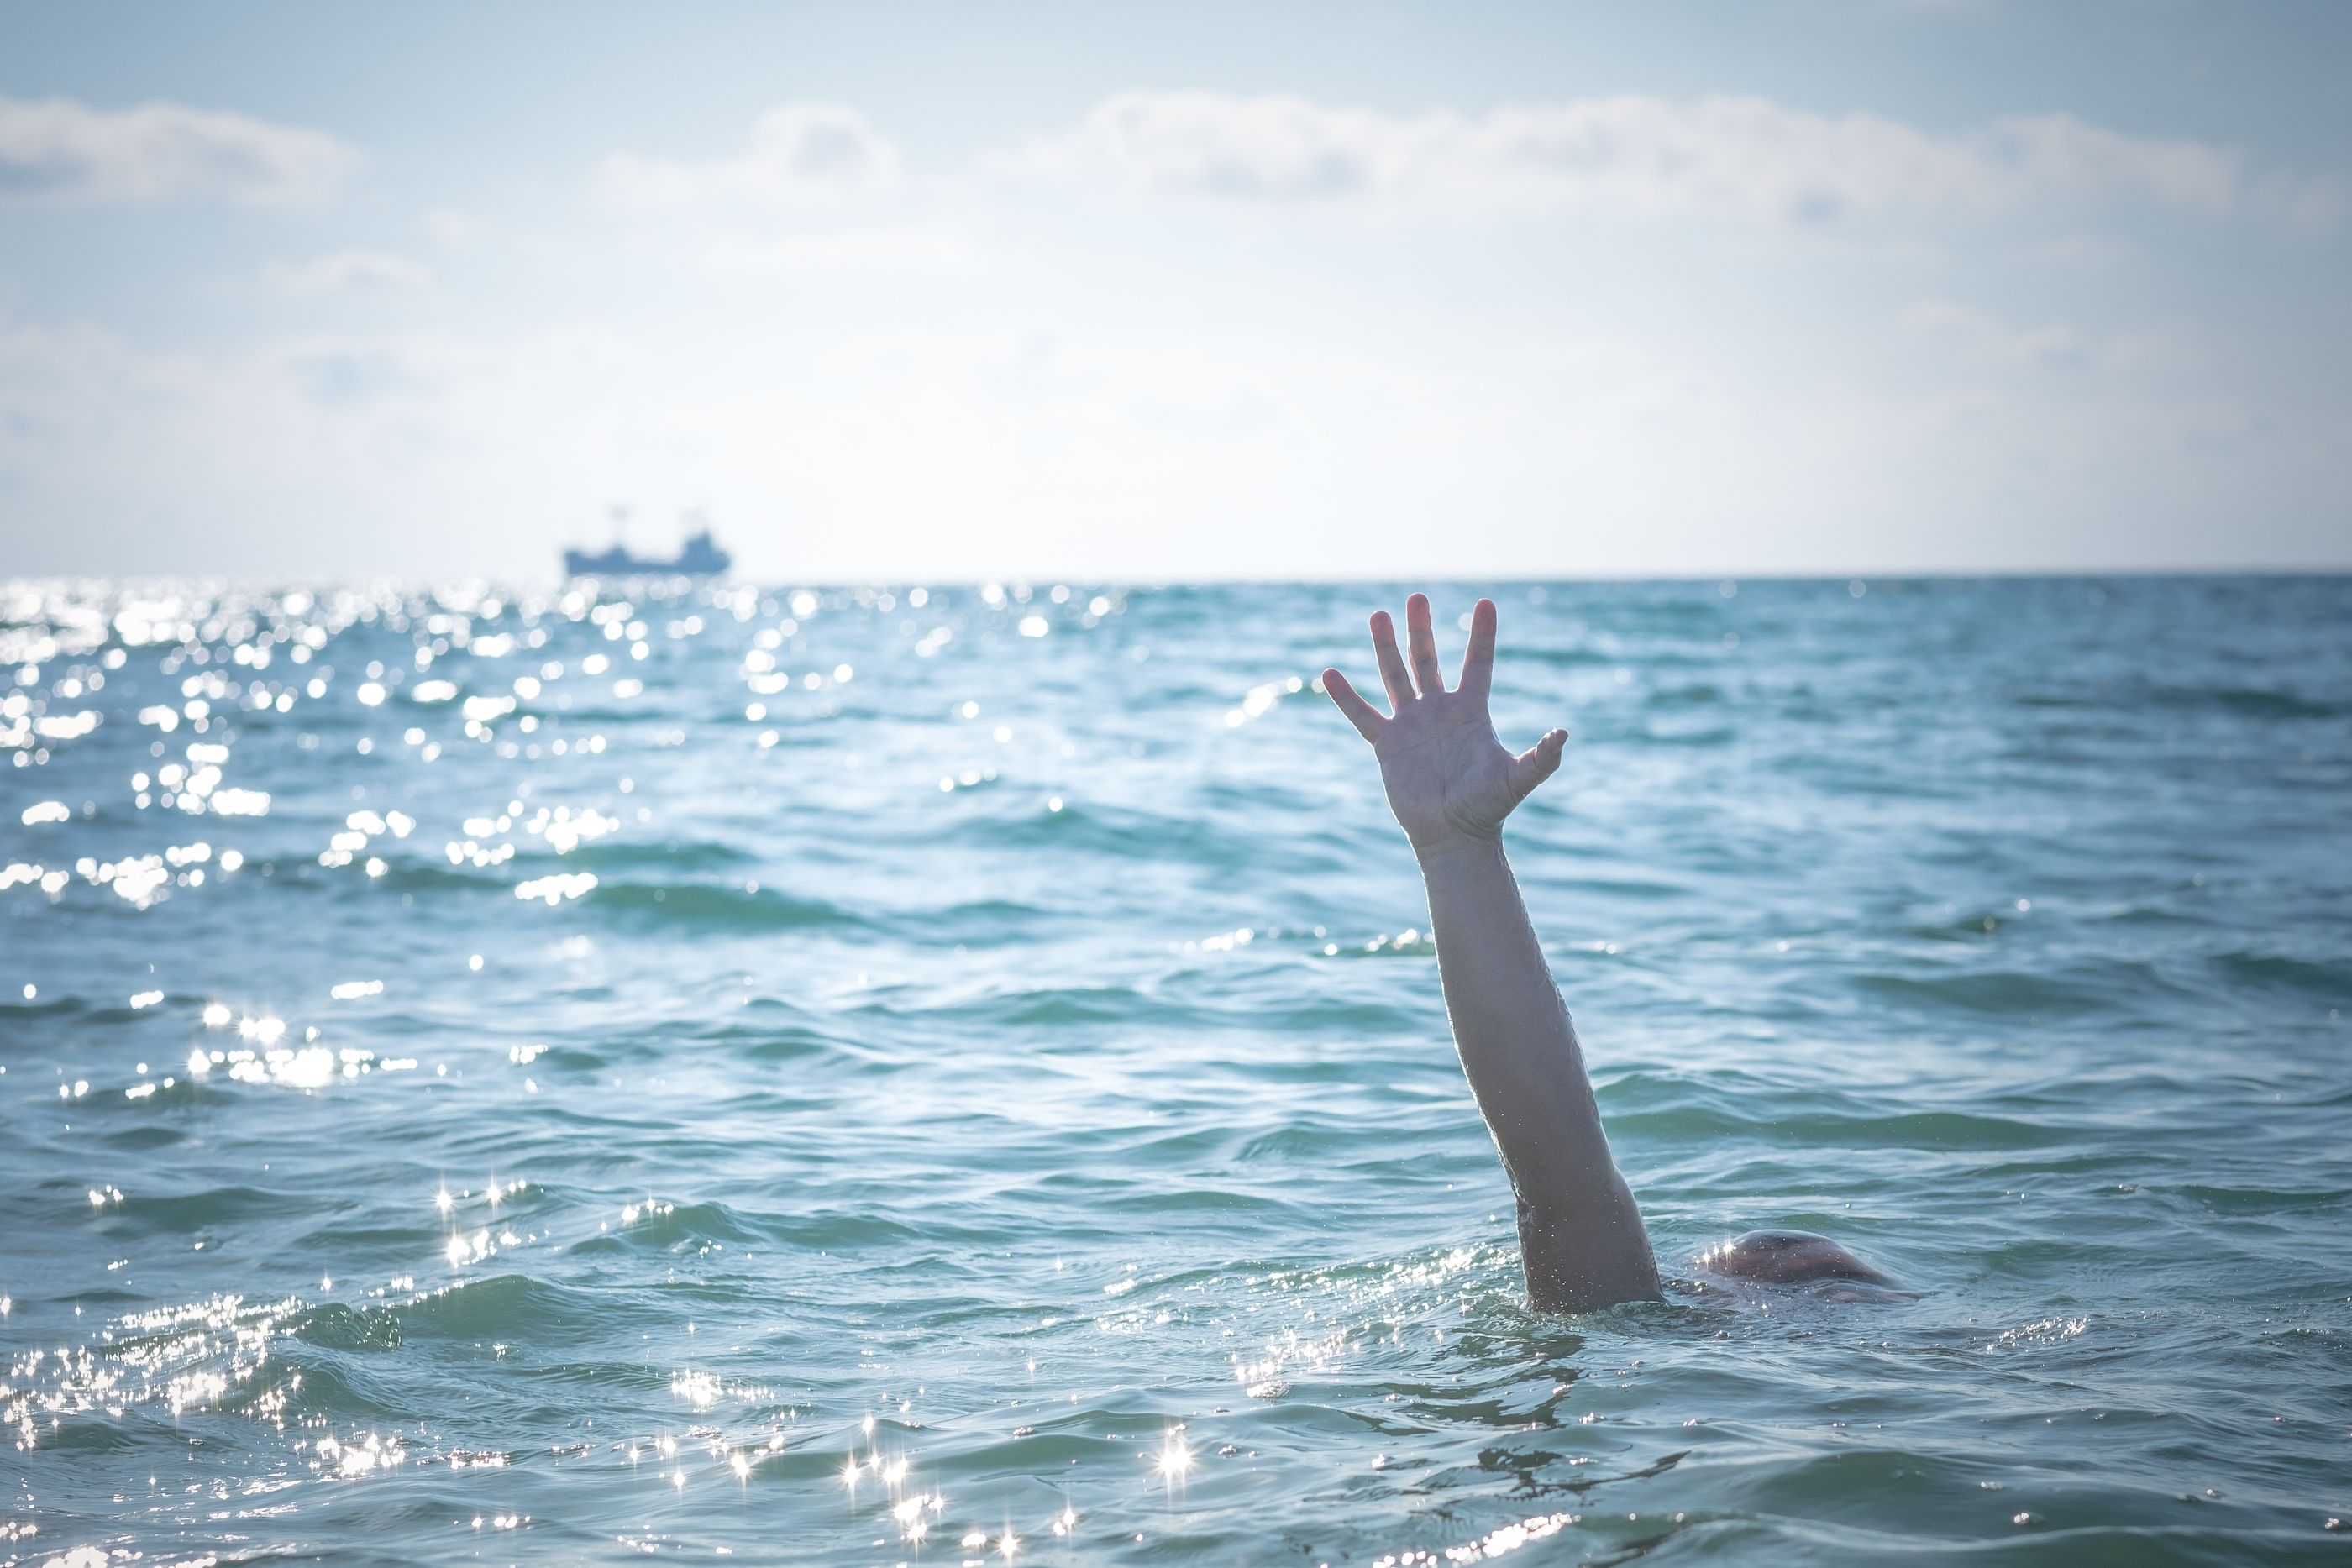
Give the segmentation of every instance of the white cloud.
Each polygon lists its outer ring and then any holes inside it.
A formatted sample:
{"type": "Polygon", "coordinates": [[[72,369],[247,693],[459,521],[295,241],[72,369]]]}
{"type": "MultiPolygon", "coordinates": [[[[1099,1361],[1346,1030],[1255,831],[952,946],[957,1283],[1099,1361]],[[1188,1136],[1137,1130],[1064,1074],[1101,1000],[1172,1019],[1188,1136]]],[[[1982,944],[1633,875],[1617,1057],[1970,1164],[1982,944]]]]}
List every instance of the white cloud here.
{"type": "Polygon", "coordinates": [[[1978,365],[2034,371],[2108,376],[2145,390],[2195,373],[2196,353],[2179,329],[2147,325],[2126,330],[2098,331],[2064,319],[2029,325],[2013,322],[1995,313],[1947,299],[1934,298],[1917,301],[1903,313],[1900,326],[1913,340],[1955,349],[1978,365]]]}
{"type": "Polygon", "coordinates": [[[835,230],[749,235],[731,233],[714,238],[704,254],[709,264],[719,270],[732,272],[810,272],[861,274],[885,270],[946,270],[968,266],[974,258],[973,248],[958,235],[936,228],[903,224],[835,230]]]}
{"type": "Polygon", "coordinates": [[[275,262],[265,267],[264,277],[272,287],[286,293],[302,295],[347,295],[397,292],[424,287],[433,279],[430,271],[415,261],[396,255],[350,249],[299,262],[275,262]]]}
{"type": "Polygon", "coordinates": [[[2074,369],[2085,367],[2095,355],[2095,339],[2071,323],[2056,322],[2029,328],[2013,325],[1990,313],[1947,299],[1922,300],[1906,310],[1900,321],[1905,331],[1916,338],[1956,344],[1975,356],[1990,361],[2045,369],[2074,369]]]}
{"type": "Polygon", "coordinates": [[[2064,197],[2127,197],[2203,212],[2228,208],[2239,194],[2240,175],[2231,153],[2196,141],[2126,136],[2062,114],[2006,119],[1966,134],[1945,135],[1872,114],[1824,115],[1751,97],[1711,97],[1685,102],[1640,94],[1497,108],[1475,117],[1446,110],[1408,116],[1333,106],[1297,97],[1133,90],[1104,100],[1066,133],[1040,139],[999,163],[1009,171],[1159,193],[1290,203],[1366,201],[1463,209],[1607,210],[1644,215],[1695,214],[1810,220],[1885,209],[1984,214],[2064,197]]]}
{"type": "Polygon", "coordinates": [[[488,219],[478,214],[453,207],[433,207],[420,214],[421,225],[436,245],[446,250],[460,250],[474,246],[492,233],[494,225],[488,219]]]}
{"type": "Polygon", "coordinates": [[[333,193],[358,162],[355,150],[324,132],[260,120],[240,114],[157,102],[122,110],[101,110],[65,98],[35,101],[0,98],[0,202],[132,203],[216,198],[254,205],[294,204],[320,200],[333,193]]]}
{"type": "Polygon", "coordinates": [[[755,122],[748,145],[735,155],[707,162],[672,161],[624,152],[608,157],[603,171],[604,189],[617,204],[633,208],[665,211],[718,207],[785,205],[863,194],[888,188],[898,178],[900,161],[897,149],[853,109],[833,104],[796,103],[770,110],[755,122]]]}
{"type": "Polygon", "coordinates": [[[2254,204],[2294,227],[2311,233],[2331,233],[2342,225],[2348,205],[2343,180],[2333,175],[2272,172],[2259,181],[2251,193],[2254,204]]]}

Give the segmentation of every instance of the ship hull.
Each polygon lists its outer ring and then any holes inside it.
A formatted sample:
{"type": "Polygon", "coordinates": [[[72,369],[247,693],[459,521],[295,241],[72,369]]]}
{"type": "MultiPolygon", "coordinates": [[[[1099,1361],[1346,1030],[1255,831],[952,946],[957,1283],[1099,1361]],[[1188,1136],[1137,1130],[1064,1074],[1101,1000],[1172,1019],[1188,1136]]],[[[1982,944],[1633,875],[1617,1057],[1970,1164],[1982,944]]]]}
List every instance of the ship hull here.
{"type": "Polygon", "coordinates": [[[594,553],[567,549],[563,556],[565,575],[572,577],[646,577],[661,576],[699,578],[721,575],[731,567],[731,559],[719,551],[715,559],[659,560],[640,559],[618,552],[594,553]]]}

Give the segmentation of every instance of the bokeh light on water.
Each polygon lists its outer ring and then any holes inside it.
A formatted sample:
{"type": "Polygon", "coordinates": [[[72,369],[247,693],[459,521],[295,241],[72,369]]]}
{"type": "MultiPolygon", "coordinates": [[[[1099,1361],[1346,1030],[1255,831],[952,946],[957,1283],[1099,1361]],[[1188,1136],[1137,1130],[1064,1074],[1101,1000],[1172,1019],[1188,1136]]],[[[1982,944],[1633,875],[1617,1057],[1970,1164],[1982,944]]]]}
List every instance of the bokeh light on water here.
{"type": "Polygon", "coordinates": [[[0,587],[0,1409],[10,1450],[0,1563],[470,1556],[555,1562],[656,1552],[851,1562],[1458,1562],[1511,1556],[1874,1560],[1928,1538],[2027,1559],[2324,1552],[2347,1495],[2344,1008],[2352,1004],[2352,663],[2341,580],[1507,585],[1497,713],[1518,740],[1564,719],[1577,745],[1515,830],[1519,869],[1601,1082],[1604,1113],[1671,1272],[1727,1231],[1771,1223],[1832,1231],[1919,1291],[1872,1307],[1676,1287],[1669,1303],[1561,1321],[1523,1310],[1507,1193],[1450,1051],[1419,891],[1358,742],[1311,687],[1325,663],[1365,669],[1360,614],[1402,590],[1069,585],[247,591],[205,583],[0,587]]]}

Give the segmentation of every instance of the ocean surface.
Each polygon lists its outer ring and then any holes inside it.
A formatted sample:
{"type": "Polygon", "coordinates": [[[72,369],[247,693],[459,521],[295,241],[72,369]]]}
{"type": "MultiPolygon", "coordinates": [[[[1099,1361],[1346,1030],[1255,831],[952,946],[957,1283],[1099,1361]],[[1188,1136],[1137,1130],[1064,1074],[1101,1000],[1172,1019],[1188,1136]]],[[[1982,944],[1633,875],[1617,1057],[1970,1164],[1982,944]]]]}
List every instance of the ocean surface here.
{"type": "Polygon", "coordinates": [[[241,589],[201,582],[0,584],[0,1564],[712,1561],[877,1563],[1877,1563],[1913,1551],[1975,1563],[2297,1563],[2352,1560],[2352,579],[1468,584],[1437,591],[1449,669],[1475,591],[1501,603],[1496,720],[1514,746],[1566,723],[1566,766],[1514,819],[1508,842],[1671,1286],[1667,1301],[1566,1318],[1527,1310],[1506,1185],[1452,1051],[1419,883],[1368,751],[1313,685],[1330,662],[1375,685],[1362,622],[1404,588],[1021,586],[241,589]],[[1756,1226],[1825,1231],[1898,1277],[1916,1297],[1872,1303],[1705,1283],[1693,1255],[1756,1226]]]}

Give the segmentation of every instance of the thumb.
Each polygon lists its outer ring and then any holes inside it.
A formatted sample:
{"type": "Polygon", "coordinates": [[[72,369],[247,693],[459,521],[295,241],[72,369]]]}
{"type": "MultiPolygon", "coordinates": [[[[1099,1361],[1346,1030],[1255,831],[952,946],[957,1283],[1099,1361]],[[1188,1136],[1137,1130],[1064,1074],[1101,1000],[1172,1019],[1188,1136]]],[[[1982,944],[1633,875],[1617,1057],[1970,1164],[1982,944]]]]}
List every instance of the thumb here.
{"type": "Polygon", "coordinates": [[[1523,800],[1559,768],[1568,737],[1567,730],[1556,728],[1543,736],[1535,746],[1511,759],[1508,777],[1515,799],[1523,800]]]}

